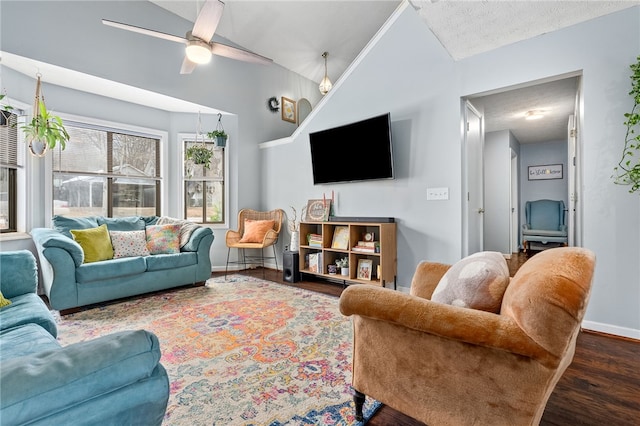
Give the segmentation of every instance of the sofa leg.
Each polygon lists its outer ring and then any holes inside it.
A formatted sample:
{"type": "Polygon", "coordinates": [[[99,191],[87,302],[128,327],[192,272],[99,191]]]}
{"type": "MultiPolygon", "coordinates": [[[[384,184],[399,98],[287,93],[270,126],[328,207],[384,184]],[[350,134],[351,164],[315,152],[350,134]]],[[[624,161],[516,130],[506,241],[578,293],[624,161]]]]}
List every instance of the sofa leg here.
{"type": "Polygon", "coordinates": [[[364,417],[363,416],[363,407],[365,400],[365,395],[354,388],[352,386],[353,394],[353,398],[355,405],[355,416],[357,421],[363,421],[364,417]]]}
{"type": "Polygon", "coordinates": [[[201,287],[206,285],[206,281],[199,281],[201,282],[197,282],[192,285],[195,287],[201,287]]]}
{"type": "Polygon", "coordinates": [[[81,310],[82,312],[82,307],[74,307],[76,308],[72,308],[61,310],[59,312],[61,316],[64,316],[80,312],[81,310]]]}

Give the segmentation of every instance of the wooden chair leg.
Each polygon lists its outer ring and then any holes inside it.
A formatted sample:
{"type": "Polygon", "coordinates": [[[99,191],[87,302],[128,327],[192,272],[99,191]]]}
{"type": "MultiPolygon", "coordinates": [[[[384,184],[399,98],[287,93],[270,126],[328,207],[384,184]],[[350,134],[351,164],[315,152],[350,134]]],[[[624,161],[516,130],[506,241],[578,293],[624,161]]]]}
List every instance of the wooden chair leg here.
{"type": "Polygon", "coordinates": [[[353,398],[355,406],[355,416],[357,421],[362,421],[364,420],[363,413],[363,407],[365,400],[365,395],[354,388],[352,386],[353,394],[353,398]]]}

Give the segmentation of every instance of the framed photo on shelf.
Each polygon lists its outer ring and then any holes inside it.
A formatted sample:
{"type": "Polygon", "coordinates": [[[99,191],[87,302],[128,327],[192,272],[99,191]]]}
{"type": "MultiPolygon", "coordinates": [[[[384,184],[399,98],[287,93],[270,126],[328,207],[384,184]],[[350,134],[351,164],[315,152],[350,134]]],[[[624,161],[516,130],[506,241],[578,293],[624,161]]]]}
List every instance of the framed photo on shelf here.
{"type": "Polygon", "coordinates": [[[297,122],[296,115],[296,101],[285,97],[281,97],[281,116],[282,120],[290,122],[295,123],[297,122]]]}
{"type": "Polygon", "coordinates": [[[328,220],[331,208],[331,199],[319,199],[317,200],[308,200],[306,211],[306,216],[305,221],[310,222],[322,222],[328,220]]]}
{"type": "Polygon", "coordinates": [[[372,271],[373,261],[369,259],[360,259],[358,262],[357,275],[357,279],[368,280],[372,280],[372,271]]]}
{"type": "Polygon", "coordinates": [[[332,242],[332,248],[346,250],[349,246],[349,230],[348,226],[335,226],[332,242]]]}

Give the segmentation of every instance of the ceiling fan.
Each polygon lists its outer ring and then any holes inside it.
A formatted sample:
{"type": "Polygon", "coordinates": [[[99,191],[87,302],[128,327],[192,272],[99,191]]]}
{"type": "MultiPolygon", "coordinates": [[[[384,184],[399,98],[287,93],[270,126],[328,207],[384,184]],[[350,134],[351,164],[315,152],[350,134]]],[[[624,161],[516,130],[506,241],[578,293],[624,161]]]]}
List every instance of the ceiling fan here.
{"type": "Polygon", "coordinates": [[[212,54],[243,61],[264,64],[272,63],[272,60],[252,52],[223,44],[211,41],[223,13],[224,3],[219,0],[206,0],[196,19],[192,30],[187,32],[185,38],[157,31],[105,19],[101,22],[106,25],[163,39],[180,43],[186,44],[186,54],[180,72],[182,74],[190,74],[198,64],[209,63],[212,54]]]}

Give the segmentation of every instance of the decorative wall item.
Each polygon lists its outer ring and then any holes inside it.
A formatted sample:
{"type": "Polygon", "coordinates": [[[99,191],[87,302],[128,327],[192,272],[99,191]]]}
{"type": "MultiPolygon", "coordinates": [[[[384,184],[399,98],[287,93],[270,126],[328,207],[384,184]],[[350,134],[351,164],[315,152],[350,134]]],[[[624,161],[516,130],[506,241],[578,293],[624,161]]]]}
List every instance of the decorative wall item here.
{"type": "Polygon", "coordinates": [[[540,180],[559,179],[563,178],[563,164],[554,164],[550,165],[546,165],[528,166],[528,180],[540,180]]]}
{"type": "Polygon", "coordinates": [[[278,112],[280,109],[280,104],[278,100],[275,96],[273,96],[267,100],[267,105],[270,111],[276,113],[274,112],[278,112]]]}
{"type": "Polygon", "coordinates": [[[282,120],[290,122],[295,123],[297,122],[296,117],[296,101],[282,96],[281,100],[282,110],[281,114],[282,120]]]}
{"type": "Polygon", "coordinates": [[[326,199],[309,200],[306,208],[306,222],[318,222],[327,221],[331,210],[331,199],[326,199]]]}

